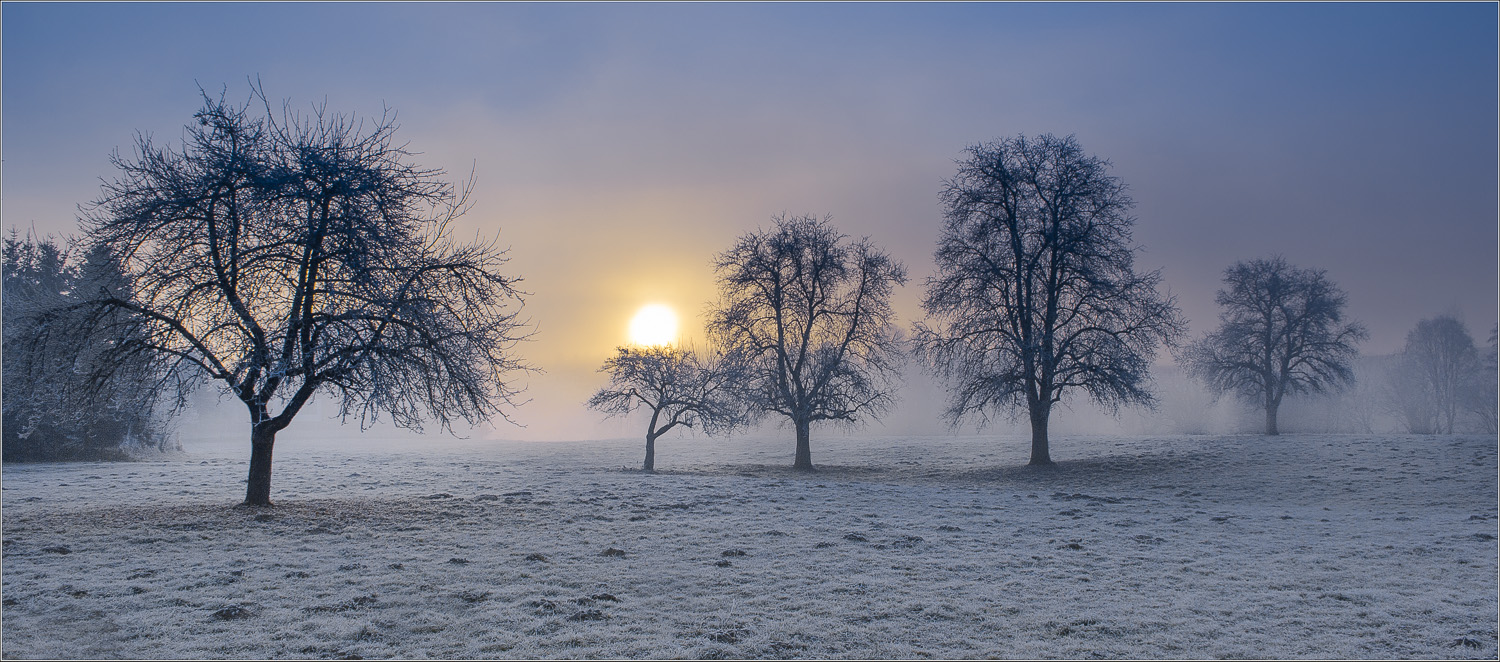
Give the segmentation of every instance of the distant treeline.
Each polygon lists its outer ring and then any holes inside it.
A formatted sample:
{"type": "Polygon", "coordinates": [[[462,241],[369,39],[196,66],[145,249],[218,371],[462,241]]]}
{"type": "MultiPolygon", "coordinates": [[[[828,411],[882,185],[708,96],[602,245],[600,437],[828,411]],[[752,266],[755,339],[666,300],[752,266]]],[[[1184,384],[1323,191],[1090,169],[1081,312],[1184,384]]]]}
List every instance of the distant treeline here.
{"type": "Polygon", "coordinates": [[[3,394],[3,462],[106,460],[130,459],[148,451],[175,450],[178,445],[165,422],[154,416],[155,384],[141,378],[152,370],[145,356],[132,363],[113,366],[100,388],[90,389],[90,376],[102,373],[92,364],[101,361],[98,350],[117,339],[101,337],[78,339],[67,327],[92,313],[75,307],[100,290],[129,291],[131,281],[114,257],[101,248],[83,252],[75,243],[61,244],[49,238],[19,237],[13,230],[3,243],[3,394]],[[43,310],[54,315],[49,319],[37,314],[43,310]]]}

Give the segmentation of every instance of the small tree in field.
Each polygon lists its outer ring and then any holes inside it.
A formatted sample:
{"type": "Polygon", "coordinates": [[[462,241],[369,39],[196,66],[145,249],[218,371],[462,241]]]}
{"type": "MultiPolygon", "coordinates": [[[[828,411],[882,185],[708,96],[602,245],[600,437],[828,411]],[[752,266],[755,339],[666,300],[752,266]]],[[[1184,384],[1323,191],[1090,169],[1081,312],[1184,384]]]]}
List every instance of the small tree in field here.
{"type": "Polygon", "coordinates": [[[446,429],[454,417],[477,422],[499,414],[517,392],[509,373],[528,369],[511,350],[525,336],[516,279],[500,274],[505,254],[493,244],[458,242],[451,236],[451,224],[468,209],[467,193],[437,179],[443,173],[409,164],[409,151],[393,142],[394,117],[388,115],[368,126],[318,108],[306,118],[284,110],[279,121],[257,89],[264,115],[205,96],[180,151],[139,138],[135,158],[113,157],[120,173],[83,219],[88,240],[120,255],[136,286],[132,294],[104,292],[86,305],[119,313],[108,326],[118,338],[133,338],[112,348],[117,359],[146,354],[174,371],[216,381],[245,405],[250,417],[251,457],[245,504],[269,505],[273,440],[317,392],[337,398],[341,415],[369,423],[387,414],[398,426],[418,429],[428,416],[446,429]]]}
{"type": "Polygon", "coordinates": [[[1031,464],[1051,464],[1048,427],[1051,409],[1069,392],[1081,390],[1099,405],[1112,409],[1131,403],[1151,404],[1155,400],[1147,389],[1148,371],[1158,343],[1171,343],[1184,326],[1172,297],[1160,294],[1160,271],[1135,271],[1131,208],[1124,184],[1107,173],[1108,162],[1085,154],[1075,139],[1044,135],[1031,140],[1023,136],[971,147],[942,193],[946,219],[935,256],[938,274],[928,280],[923,306],[933,322],[916,324],[917,351],[934,373],[950,382],[951,401],[946,415],[955,423],[973,416],[985,422],[992,411],[1026,412],[1032,428],[1031,464]]]}
{"type": "Polygon", "coordinates": [[[750,365],[743,394],[752,409],[780,414],[792,422],[796,433],[795,469],[812,471],[810,425],[824,421],[854,423],[868,416],[877,416],[889,408],[902,347],[889,302],[894,287],[906,283],[905,267],[874,247],[867,238],[851,243],[832,226],[831,218],[781,216],[773,219],[774,227],[744,235],[730,249],[714,258],[721,298],[710,313],[709,331],[727,351],[745,354],[750,365]]]}
{"type": "Polygon", "coordinates": [[[666,345],[617,347],[616,355],[606,360],[600,371],[609,374],[610,384],[591,396],[587,406],[610,416],[627,415],[639,409],[651,412],[645,438],[644,472],[654,471],[655,440],[677,426],[697,427],[710,434],[728,431],[748,422],[749,417],[736,393],[745,377],[744,361],[735,355],[716,352],[705,356],[689,348],[666,345]]]}
{"type": "Polygon", "coordinates": [[[1352,361],[1357,355],[1355,344],[1368,336],[1361,324],[1342,320],[1347,296],[1320,270],[1294,268],[1279,256],[1237,263],[1224,271],[1225,289],[1219,290],[1215,299],[1222,309],[1219,328],[1185,349],[1182,358],[1190,374],[1202,380],[1215,394],[1233,393],[1264,407],[1267,435],[1278,435],[1277,413],[1285,395],[1322,392],[1353,383],[1352,361]]]}

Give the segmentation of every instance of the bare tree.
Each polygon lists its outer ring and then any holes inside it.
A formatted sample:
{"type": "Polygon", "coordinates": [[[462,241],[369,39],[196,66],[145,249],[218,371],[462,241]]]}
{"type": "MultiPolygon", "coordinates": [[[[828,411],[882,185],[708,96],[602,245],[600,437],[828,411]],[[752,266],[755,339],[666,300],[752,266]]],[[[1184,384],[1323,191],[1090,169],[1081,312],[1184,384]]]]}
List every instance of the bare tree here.
{"type": "Polygon", "coordinates": [[[1267,435],[1278,435],[1277,413],[1284,397],[1290,394],[1320,393],[1353,383],[1352,361],[1357,355],[1355,344],[1368,336],[1364,327],[1356,322],[1345,323],[1342,315],[1347,296],[1320,270],[1295,268],[1278,255],[1271,258],[1237,263],[1225,270],[1223,281],[1228,288],[1219,290],[1215,299],[1222,309],[1219,328],[1185,349],[1181,358],[1191,374],[1205,382],[1215,394],[1231,392],[1264,407],[1267,435]]]}
{"type": "Polygon", "coordinates": [[[1461,410],[1472,403],[1475,392],[1481,388],[1483,368],[1480,356],[1471,336],[1462,322],[1452,316],[1443,315],[1421,320],[1408,334],[1393,375],[1392,386],[1397,412],[1404,417],[1409,431],[1416,434],[1453,434],[1461,410]]]}
{"type": "Polygon", "coordinates": [[[249,103],[237,106],[207,96],[179,151],[140,136],[134,159],[112,158],[120,173],[83,218],[88,239],[120,255],[136,283],[134,293],[104,293],[90,305],[128,313],[118,317],[136,339],[115,346],[114,356],[148,355],[198,380],[213,379],[247,406],[251,428],[251,457],[245,504],[269,505],[272,451],[275,437],[317,392],[337,398],[341,416],[370,424],[386,414],[398,425],[418,430],[429,416],[447,430],[455,417],[475,422],[501,415],[518,393],[510,373],[530,369],[512,351],[526,335],[517,280],[500,274],[505,252],[491,243],[462,243],[451,237],[452,222],[469,208],[467,186],[460,192],[438,178],[443,173],[411,165],[406,147],[393,143],[394,117],[388,113],[370,126],[317,107],[306,117],[283,107],[279,120],[258,88],[249,103]],[[264,115],[249,112],[258,99],[264,115]]]}
{"type": "Polygon", "coordinates": [[[877,416],[889,409],[901,354],[901,341],[889,300],[894,287],[906,283],[905,267],[874,247],[867,237],[851,243],[834,228],[830,217],[774,217],[772,228],[743,235],[730,249],[714,258],[721,298],[710,312],[709,330],[723,348],[747,355],[751,367],[744,394],[755,409],[787,416],[796,428],[795,469],[811,471],[810,425],[825,421],[855,423],[866,417],[877,416]]]}
{"type": "Polygon", "coordinates": [[[629,346],[617,348],[616,355],[606,360],[600,371],[609,373],[610,383],[591,397],[587,406],[610,416],[627,415],[639,409],[649,411],[643,471],[654,472],[655,440],[677,426],[689,428],[696,426],[710,434],[725,432],[747,423],[750,417],[736,394],[745,377],[745,361],[735,355],[711,351],[703,355],[688,346],[657,345],[643,347],[629,346]]]}
{"type": "Polygon", "coordinates": [[[1160,294],[1160,271],[1136,272],[1131,237],[1133,204],[1122,182],[1107,173],[1109,162],[1085,154],[1075,139],[1043,135],[1032,140],[1022,136],[970,147],[942,194],[946,221],[936,251],[937,275],[928,279],[923,307],[933,322],[916,324],[918,353],[936,375],[949,381],[951,400],[946,414],[955,425],[971,416],[987,423],[991,412],[1027,413],[1032,430],[1031,464],[1050,464],[1048,424],[1052,406],[1077,389],[1111,411],[1130,403],[1152,404],[1155,399],[1147,389],[1148,371],[1158,343],[1172,343],[1185,327],[1172,297],[1160,294]]]}

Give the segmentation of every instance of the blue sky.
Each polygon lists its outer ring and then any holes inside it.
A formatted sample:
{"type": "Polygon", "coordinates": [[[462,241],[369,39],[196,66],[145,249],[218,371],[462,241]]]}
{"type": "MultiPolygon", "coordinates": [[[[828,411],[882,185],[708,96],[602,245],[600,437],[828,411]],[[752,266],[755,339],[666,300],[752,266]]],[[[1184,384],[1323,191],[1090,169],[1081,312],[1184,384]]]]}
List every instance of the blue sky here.
{"type": "Polygon", "coordinates": [[[1214,289],[1228,264],[1280,252],[1296,265],[1325,268],[1350,294],[1349,312],[1372,329],[1366,352],[1394,352],[1418,318],[1459,312],[1481,340],[1497,316],[1497,17],[1494,3],[1442,4],[602,4],[6,3],[3,8],[3,225],[74,233],[76,206],[95,197],[112,149],[127,151],[137,130],[175,141],[198,104],[198,86],[242,96],[247,76],[259,76],[270,96],[367,116],[393,107],[421,164],[479,178],[478,204],[466,223],[513,246],[512,267],[535,293],[528,307],[541,332],[525,352],[549,372],[533,380],[525,436],[591,436],[605,432],[579,406],[600,380],[594,372],[641,304],[663,301],[692,321],[713,292],[709,258],[778,212],[830,214],[847,234],[868,235],[906,263],[914,279],[896,301],[906,323],[914,318],[940,220],[936,193],[966,144],[1023,133],[1075,134],[1086,150],[1111,160],[1135,198],[1142,266],[1160,267],[1198,335],[1215,324],[1214,289]]]}

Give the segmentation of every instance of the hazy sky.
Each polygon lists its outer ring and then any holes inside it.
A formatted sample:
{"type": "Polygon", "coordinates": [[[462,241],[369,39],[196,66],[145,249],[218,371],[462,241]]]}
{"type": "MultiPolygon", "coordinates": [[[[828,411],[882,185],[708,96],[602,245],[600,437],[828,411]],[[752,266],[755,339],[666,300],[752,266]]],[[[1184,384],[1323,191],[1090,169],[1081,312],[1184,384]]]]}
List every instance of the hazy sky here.
{"type": "MultiPolygon", "coordinates": [[[[1142,267],[1160,268],[1198,336],[1217,323],[1213,298],[1222,270],[1234,261],[1282,253],[1295,265],[1323,268],[1350,294],[1348,312],[1371,328],[1366,353],[1394,352],[1418,318],[1458,312],[1481,342],[1497,317],[1497,8],[1495,4],[569,4],[7,4],[3,6],[3,214],[5,227],[76,233],[76,205],[94,199],[114,148],[128,152],[137,130],[176,141],[199,104],[198,87],[244,97],[247,76],[259,76],[271,97],[367,115],[394,108],[420,164],[478,178],[477,202],[466,224],[512,246],[510,272],[525,277],[538,338],[521,350],[548,373],[527,379],[532,402],[514,413],[526,429],[499,427],[499,437],[544,439],[638,435],[639,422],[603,422],[581,404],[603,381],[595,371],[642,304],[671,304],[694,328],[714,290],[710,257],[778,213],[831,215],[844,233],[869,236],[906,264],[914,281],[897,295],[904,326],[915,320],[941,217],[936,194],[966,144],[1019,134],[1074,134],[1087,151],[1111,160],[1135,198],[1142,267]]],[[[904,394],[908,409],[926,412],[941,398],[918,387],[904,394]]]]}

